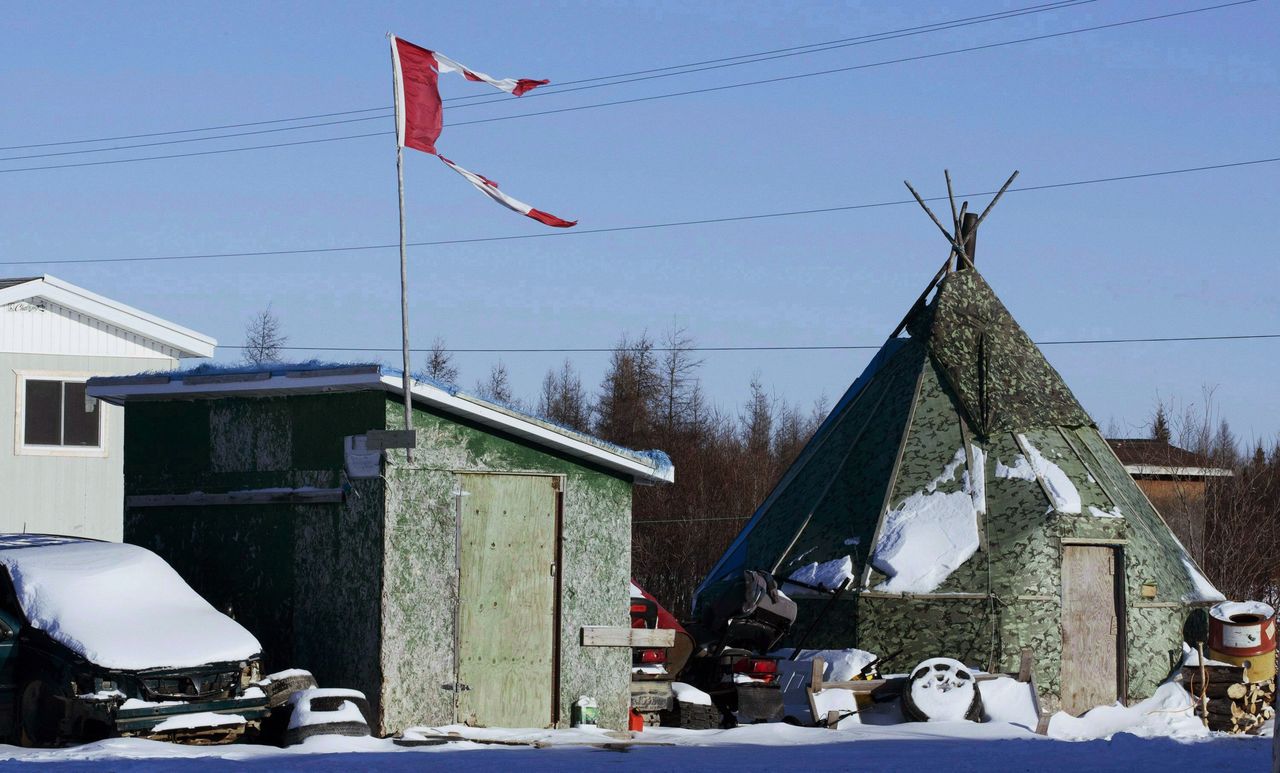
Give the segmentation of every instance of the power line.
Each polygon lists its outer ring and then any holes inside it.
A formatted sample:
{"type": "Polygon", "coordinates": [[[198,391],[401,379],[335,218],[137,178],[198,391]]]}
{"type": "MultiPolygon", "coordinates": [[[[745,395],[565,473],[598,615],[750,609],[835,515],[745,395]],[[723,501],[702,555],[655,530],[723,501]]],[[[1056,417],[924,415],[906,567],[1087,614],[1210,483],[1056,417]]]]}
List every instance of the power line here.
{"type": "MultiPolygon", "coordinates": [[[[1069,339],[1032,342],[1039,346],[1064,345],[1088,345],[1189,342],[1280,339],[1280,333],[1266,334],[1216,335],[1098,339],[1069,339]]],[[[647,347],[648,351],[663,353],[677,351],[705,353],[710,352],[831,351],[878,350],[882,345],[865,344],[861,345],[783,345],[676,347],[647,347]]],[[[535,347],[529,348],[509,347],[505,348],[448,348],[449,353],[470,354],[522,354],[527,353],[554,354],[614,353],[619,347],[581,347],[573,348],[535,347]]],[[[280,350],[295,351],[377,353],[388,352],[400,353],[400,347],[346,347],[280,346],[280,350]]],[[[220,346],[224,349],[245,350],[249,346],[220,346]]],[[[411,349],[411,353],[429,353],[433,349],[411,349]]]]}
{"type": "MultiPolygon", "coordinates": [[[[913,204],[915,199],[898,199],[886,201],[745,215],[586,229],[543,231],[525,234],[416,242],[410,242],[407,246],[416,247],[452,245],[611,233],[693,226],[831,213],[913,204]]],[[[201,260],[367,251],[399,247],[397,243],[352,245],[334,247],[177,255],[144,256],[115,258],[81,258],[50,260],[22,260],[0,261],[0,265],[53,265],[201,260]]],[[[1007,192],[1032,192],[1234,168],[1280,162],[1278,156],[1266,158],[1132,174],[1010,188],[1007,192]]],[[[960,198],[993,195],[995,191],[959,194],[960,198]]],[[[945,195],[925,198],[925,201],[946,201],[945,195]]]]}
{"type": "Polygon", "coordinates": [[[902,63],[927,60],[941,57],[986,50],[1143,23],[1252,3],[1259,0],[1236,0],[1233,2],[1129,20],[981,45],[911,56],[876,62],[758,80],[615,101],[532,112],[455,123],[450,126],[463,126],[630,104],[684,96],[716,92],[738,88],[784,82],[826,75],[842,73],[902,63]]]}
{"type": "MultiPolygon", "coordinates": [[[[758,80],[613,101],[451,123],[449,128],[618,106],[790,81],[967,53],[1109,29],[1254,3],[1259,0],[1235,0],[1227,3],[1088,27],[1005,41],[838,68],[758,80]]],[[[218,150],[101,161],[21,167],[0,170],[0,174],[7,173],[49,170],[180,158],[346,140],[391,134],[391,132],[380,132],[283,143],[277,143],[218,150]]],[[[222,135],[221,139],[235,135],[222,135]]]]}
{"type": "MultiPolygon", "coordinates": [[[[587,78],[557,83],[534,92],[530,96],[560,93],[576,90],[563,87],[657,73],[678,74],[669,71],[749,59],[735,64],[751,64],[758,57],[776,58],[777,54],[799,55],[807,53],[815,53],[847,46],[875,42],[929,32],[942,31],[964,26],[1091,3],[1097,0],[1058,0],[1052,2],[1006,11],[980,15],[817,43],[641,70],[587,78]]],[[[350,110],[266,120],[218,125],[196,128],[22,145],[0,146],[0,151],[60,146],[163,136],[274,124],[392,110],[392,104],[380,107],[350,110]]],[[[477,99],[487,93],[449,98],[443,102],[454,102],[477,99]]],[[[371,118],[359,118],[311,125],[323,125],[370,120],[371,118]]],[[[500,97],[457,107],[504,100],[500,97]]],[[[79,152],[102,152],[122,148],[105,148],[79,152]]],[[[299,126],[276,130],[281,131],[306,128],[311,126],[299,126]]],[[[389,116],[373,116],[372,118],[384,118],[389,116]]]]}
{"type": "MultiPolygon", "coordinates": [[[[527,97],[543,97],[691,74],[829,51],[910,37],[934,32],[947,31],[994,21],[1000,21],[1025,15],[1065,9],[1094,2],[1097,0],[1063,0],[1057,2],[1015,10],[895,31],[868,35],[820,44],[813,44],[740,57],[734,57],[706,62],[637,72],[635,78],[624,75],[610,76],[616,80],[566,88],[572,84],[607,79],[597,78],[558,84],[557,88],[540,89],[529,93],[527,97]],[[743,61],[729,61],[729,59],[743,59],[743,61]],[[662,72],[662,70],[679,70],[672,72],[662,72]]],[[[469,107],[500,102],[512,104],[510,100],[496,95],[479,94],[462,98],[479,100],[455,107],[469,107]]]]}

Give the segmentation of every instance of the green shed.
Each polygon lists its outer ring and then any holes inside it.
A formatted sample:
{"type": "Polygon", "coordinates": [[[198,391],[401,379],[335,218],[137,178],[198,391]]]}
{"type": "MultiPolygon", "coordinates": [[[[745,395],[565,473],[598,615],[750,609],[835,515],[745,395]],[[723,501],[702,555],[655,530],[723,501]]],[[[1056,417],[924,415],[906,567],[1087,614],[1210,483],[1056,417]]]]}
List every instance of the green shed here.
{"type": "Polygon", "coordinates": [[[743,569],[773,569],[800,608],[794,632],[814,630],[805,647],[859,647],[888,657],[881,670],[903,672],[928,657],[947,656],[990,671],[1018,671],[1023,651],[1030,650],[1043,705],[1073,711],[1148,696],[1181,658],[1184,624],[1193,608],[1221,598],[1126,471],[1075,397],[975,268],[942,271],[907,316],[902,334],[895,333],[872,360],[698,589],[697,604],[707,604],[743,569]]]}
{"type": "Polygon", "coordinates": [[[413,382],[414,449],[407,453],[401,376],[377,366],[304,363],[93,379],[90,394],[125,407],[124,538],[162,555],[197,591],[259,635],[270,668],[306,667],[323,685],[357,688],[368,694],[380,732],[392,733],[414,725],[461,722],[489,726],[542,727],[568,723],[572,704],[583,694],[597,699],[604,726],[626,727],[631,657],[629,648],[582,646],[585,626],[628,627],[632,486],[673,481],[675,472],[665,454],[630,451],[435,383],[413,382]]]}

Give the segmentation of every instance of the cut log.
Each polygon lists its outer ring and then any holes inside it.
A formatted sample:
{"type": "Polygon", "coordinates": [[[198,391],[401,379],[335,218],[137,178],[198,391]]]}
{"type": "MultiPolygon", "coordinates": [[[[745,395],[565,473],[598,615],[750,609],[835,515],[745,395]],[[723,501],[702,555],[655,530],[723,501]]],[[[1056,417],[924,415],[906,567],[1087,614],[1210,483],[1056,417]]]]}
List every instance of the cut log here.
{"type": "Polygon", "coordinates": [[[1197,666],[1187,666],[1182,669],[1183,681],[1200,680],[1202,672],[1210,683],[1223,681],[1230,682],[1245,682],[1244,667],[1231,665],[1199,665],[1197,666]]]}
{"type": "Polygon", "coordinates": [[[1219,698],[1244,699],[1248,693],[1247,685],[1240,683],[1209,682],[1203,691],[1199,682],[1184,682],[1184,686],[1196,699],[1200,698],[1202,692],[1212,699],[1219,698]]]}

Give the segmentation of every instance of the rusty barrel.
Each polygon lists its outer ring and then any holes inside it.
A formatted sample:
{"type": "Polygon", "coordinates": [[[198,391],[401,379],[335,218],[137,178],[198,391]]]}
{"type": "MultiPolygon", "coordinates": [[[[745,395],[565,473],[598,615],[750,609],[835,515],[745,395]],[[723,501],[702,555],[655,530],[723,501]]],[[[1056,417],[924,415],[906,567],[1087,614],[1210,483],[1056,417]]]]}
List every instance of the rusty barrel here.
{"type": "Polygon", "coordinates": [[[1245,672],[1250,682],[1264,681],[1273,678],[1276,672],[1276,612],[1272,607],[1261,602],[1223,602],[1211,608],[1209,616],[1209,643],[1210,657],[1215,660],[1240,665],[1248,664],[1245,672]]]}

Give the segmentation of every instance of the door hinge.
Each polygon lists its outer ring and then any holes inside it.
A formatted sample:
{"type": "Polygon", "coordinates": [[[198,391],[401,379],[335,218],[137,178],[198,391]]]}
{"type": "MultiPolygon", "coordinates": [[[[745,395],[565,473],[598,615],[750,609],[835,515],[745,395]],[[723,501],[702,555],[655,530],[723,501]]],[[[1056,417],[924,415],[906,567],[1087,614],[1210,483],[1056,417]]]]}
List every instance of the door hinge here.
{"type": "Polygon", "coordinates": [[[457,691],[459,692],[471,690],[470,686],[466,684],[458,682],[459,683],[445,683],[441,685],[441,689],[448,691],[457,691]]]}
{"type": "Polygon", "coordinates": [[[550,576],[555,577],[557,573],[557,566],[555,562],[550,562],[550,576]]]}

